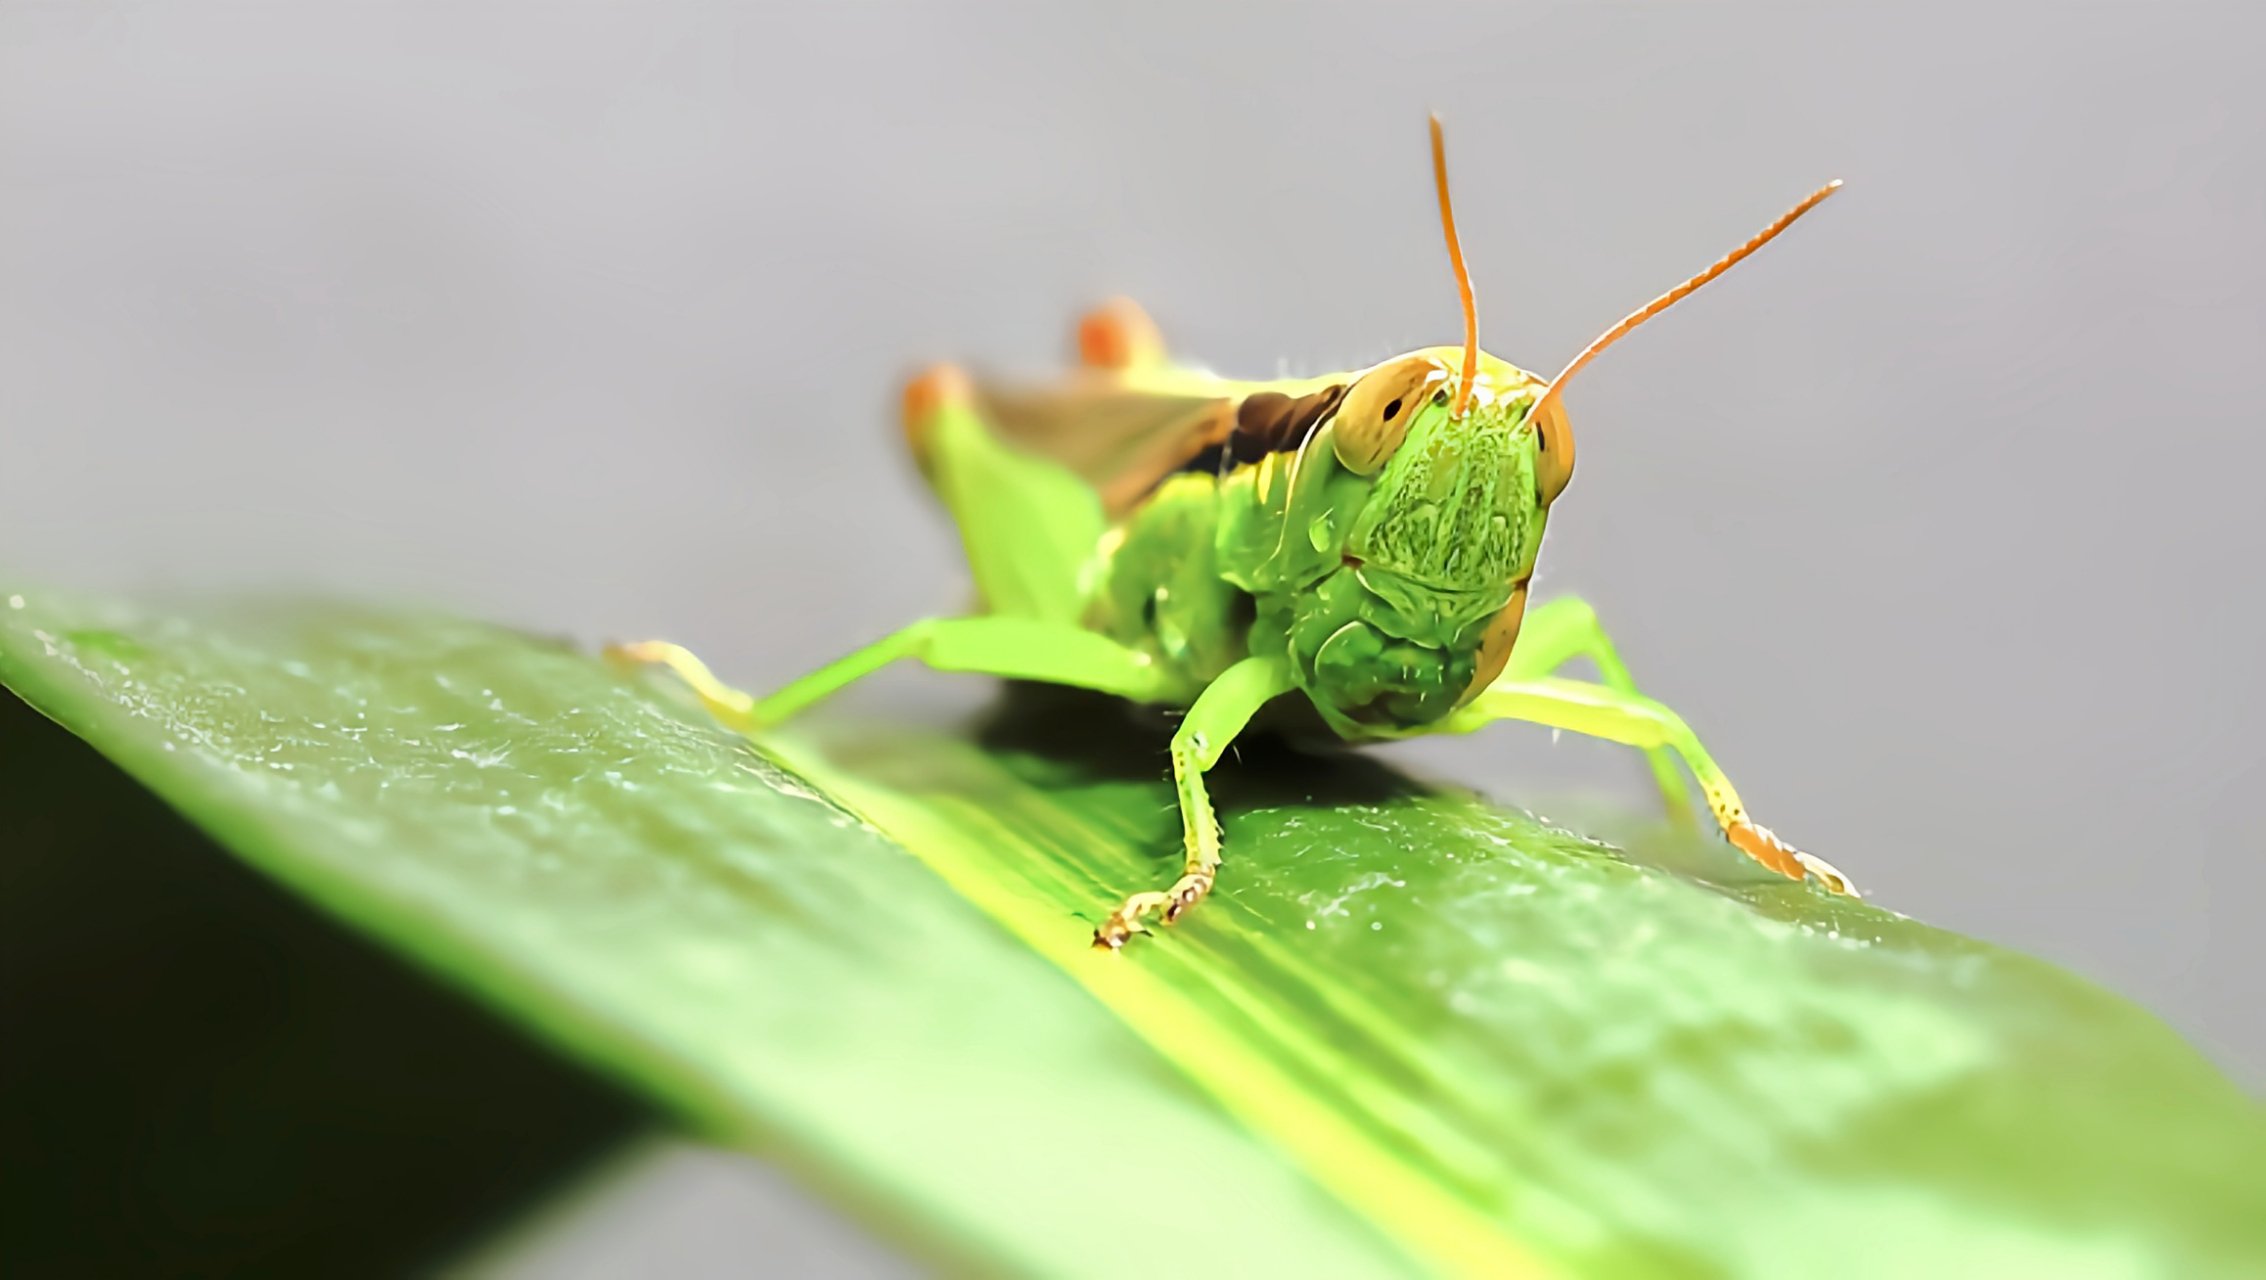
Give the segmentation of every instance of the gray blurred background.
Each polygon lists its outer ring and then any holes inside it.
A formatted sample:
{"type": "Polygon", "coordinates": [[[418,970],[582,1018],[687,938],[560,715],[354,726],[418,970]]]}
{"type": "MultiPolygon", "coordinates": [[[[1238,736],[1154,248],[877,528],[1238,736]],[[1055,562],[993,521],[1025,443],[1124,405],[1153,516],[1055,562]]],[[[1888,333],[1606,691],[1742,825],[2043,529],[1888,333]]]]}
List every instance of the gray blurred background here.
{"type": "MultiPolygon", "coordinates": [[[[1229,373],[1328,372],[1459,336],[1428,183],[1423,113],[1442,111],[1488,349],[1547,374],[1620,314],[1714,258],[1828,176],[1849,187],[1785,239],[1600,360],[1568,396],[1581,461],[1544,553],[1541,591],[1594,599],[1643,685],[1691,719],[1764,821],[1853,874],[1882,905],[2062,962],[2159,1011],[2252,1088],[2266,1077],[2261,790],[2261,355],[2266,352],[2266,22],[2250,7],[1481,7],[773,8],[598,4],[336,7],[84,4],[0,7],[0,560],[48,581],[120,590],[303,587],[438,604],[594,641],[661,633],[694,645],[740,683],[766,687],[966,595],[953,537],[895,447],[899,376],[934,357],[1039,373],[1059,365],[1077,311],[1113,291],[1142,299],[1178,351],[1229,373]]],[[[1515,728],[1396,750],[1408,763],[1517,801],[1595,785],[1643,798],[1642,769],[1620,751],[1515,728]]],[[[981,684],[904,674],[891,699],[981,699],[981,684]]]]}

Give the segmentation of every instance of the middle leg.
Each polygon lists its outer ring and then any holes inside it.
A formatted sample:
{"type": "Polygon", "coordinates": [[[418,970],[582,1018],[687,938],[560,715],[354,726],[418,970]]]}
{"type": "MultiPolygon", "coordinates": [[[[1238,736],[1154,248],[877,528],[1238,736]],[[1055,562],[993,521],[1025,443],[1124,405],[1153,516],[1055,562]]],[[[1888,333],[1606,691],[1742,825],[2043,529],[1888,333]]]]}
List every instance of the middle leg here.
{"type": "MultiPolygon", "coordinates": [[[[1528,610],[1500,679],[1531,680],[1553,675],[1562,665],[1578,657],[1587,657],[1597,670],[1600,683],[1617,692],[1635,697],[1643,696],[1606,633],[1593,607],[1577,597],[1561,597],[1528,610]]],[[[1691,812],[1684,777],[1670,748],[1655,746],[1644,751],[1671,818],[1680,823],[1689,823],[1691,812]]]]}
{"type": "Polygon", "coordinates": [[[1725,838],[1754,861],[1795,880],[1813,874],[1833,892],[1857,896],[1855,885],[1828,862],[1791,847],[1766,828],[1751,821],[1734,787],[1680,716],[1654,700],[1591,683],[1555,678],[1521,679],[1501,679],[1442,723],[1440,733],[1467,733],[1499,720],[1511,719],[1550,726],[1639,747],[1668,749],[1681,759],[1698,783],[1725,838]]]}
{"type": "Polygon", "coordinates": [[[1177,702],[1181,693],[1172,674],[1146,654],[1070,624],[1024,617],[984,616],[922,620],[795,681],[761,700],[722,683],[699,658],[681,646],[658,640],[608,647],[607,656],[623,663],[666,665],[686,682],[718,719],[745,733],[771,727],[892,662],[910,657],[936,670],[968,672],[1089,688],[1140,702],[1177,702]]]}

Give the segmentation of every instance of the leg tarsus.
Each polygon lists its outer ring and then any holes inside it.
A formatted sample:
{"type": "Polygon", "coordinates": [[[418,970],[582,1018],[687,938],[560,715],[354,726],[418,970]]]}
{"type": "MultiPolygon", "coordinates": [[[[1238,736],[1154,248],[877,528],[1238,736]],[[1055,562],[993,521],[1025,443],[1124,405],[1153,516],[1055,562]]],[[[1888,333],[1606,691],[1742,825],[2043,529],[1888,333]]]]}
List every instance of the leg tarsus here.
{"type": "Polygon", "coordinates": [[[1861,898],[1863,894],[1848,876],[1823,859],[1793,847],[1767,828],[1749,821],[1743,821],[1735,827],[1726,827],[1724,833],[1733,845],[1752,859],[1788,878],[1798,881],[1813,877],[1832,893],[1861,898]]]}
{"type": "Polygon", "coordinates": [[[1150,914],[1165,912],[1172,902],[1171,897],[1165,893],[1150,891],[1132,895],[1095,930],[1092,946],[1098,950],[1118,951],[1135,935],[1150,933],[1144,918],[1150,914]]]}
{"type": "Polygon", "coordinates": [[[1814,877],[1832,893],[1853,897],[1864,896],[1851,879],[1825,860],[1798,849],[1787,843],[1768,828],[1748,821],[1724,829],[1725,836],[1734,846],[1753,860],[1790,879],[1799,880],[1814,877]]]}
{"type": "Polygon", "coordinates": [[[1731,844],[1754,861],[1790,879],[1804,879],[1805,870],[1801,854],[1766,827],[1744,820],[1724,826],[1724,834],[1731,844]]]}
{"type": "Polygon", "coordinates": [[[1824,886],[1834,893],[1850,897],[1863,898],[1863,893],[1848,876],[1823,859],[1795,849],[1794,856],[1812,876],[1816,877],[1824,886]]]}
{"type": "Polygon", "coordinates": [[[1133,894],[1094,931],[1094,949],[1114,951],[1121,949],[1133,935],[1151,933],[1144,919],[1151,913],[1159,913],[1164,924],[1173,924],[1210,894],[1216,883],[1216,856],[1211,871],[1187,871],[1169,890],[1162,892],[1149,891],[1133,894]]]}

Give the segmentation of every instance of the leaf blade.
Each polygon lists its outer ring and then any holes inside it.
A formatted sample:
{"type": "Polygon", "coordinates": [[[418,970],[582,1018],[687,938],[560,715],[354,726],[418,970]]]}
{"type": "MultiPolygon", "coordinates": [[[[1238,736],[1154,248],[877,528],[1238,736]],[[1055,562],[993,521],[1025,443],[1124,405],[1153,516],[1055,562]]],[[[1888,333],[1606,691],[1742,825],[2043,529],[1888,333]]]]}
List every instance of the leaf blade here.
{"type": "Polygon", "coordinates": [[[1234,1275],[1287,1262],[1331,1275],[1406,1275],[1407,1260],[1234,1126],[1057,974],[1034,961],[888,843],[746,747],[573,653],[488,627],[338,609],[233,617],[219,628],[34,594],[30,608],[0,611],[0,680],[96,745],[251,862],[582,1057],[679,1107],[719,1138],[777,1158],[898,1240],[953,1269],[1129,1274],[1141,1269],[1157,1213],[1128,1190],[1231,1178],[1246,1217],[1179,1224],[1201,1270],[1234,1275]],[[1065,1139],[1127,1126],[1155,1135],[1103,1164],[1065,1139]]]}
{"type": "Polygon", "coordinates": [[[965,1268],[1132,1273],[1166,1247],[1181,1270],[1640,1274],[1897,1274],[1976,1261],[2063,1274],[2240,1274],[2266,1255],[2260,1110],[2152,1017],[2049,966],[1683,851],[1682,876],[1366,764],[1263,754],[1218,775],[1232,858],[1222,893],[1184,924],[1113,958],[1084,948],[1092,915],[1171,871],[1174,818],[1154,738],[1096,731],[1092,703],[1006,715],[975,741],[846,726],[764,742],[790,772],[582,654],[455,620],[352,610],[235,611],[209,626],[42,596],[0,616],[0,678],[103,749],[253,861],[568,1047],[683,1108],[728,1140],[769,1152],[929,1257],[965,1268]],[[843,798],[898,842],[863,827],[827,797],[843,798]]]}

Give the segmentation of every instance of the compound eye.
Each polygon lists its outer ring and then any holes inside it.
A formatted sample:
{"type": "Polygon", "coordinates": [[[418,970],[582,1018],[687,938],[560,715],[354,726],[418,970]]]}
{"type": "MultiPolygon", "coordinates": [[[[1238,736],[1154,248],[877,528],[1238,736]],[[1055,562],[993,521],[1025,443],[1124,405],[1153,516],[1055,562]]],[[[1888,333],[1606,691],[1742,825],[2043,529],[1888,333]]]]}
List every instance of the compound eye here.
{"type": "Polygon", "coordinates": [[[1537,423],[1536,479],[1539,501],[1546,507],[1557,498],[1569,482],[1575,455],[1574,445],[1561,403],[1552,402],[1537,423]]]}
{"type": "Polygon", "coordinates": [[[1405,439],[1410,423],[1452,374],[1434,358],[1426,355],[1409,355],[1381,364],[1362,374],[1348,389],[1333,420],[1332,442],[1338,462],[1357,475],[1377,475],[1405,439]]]}

